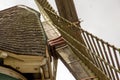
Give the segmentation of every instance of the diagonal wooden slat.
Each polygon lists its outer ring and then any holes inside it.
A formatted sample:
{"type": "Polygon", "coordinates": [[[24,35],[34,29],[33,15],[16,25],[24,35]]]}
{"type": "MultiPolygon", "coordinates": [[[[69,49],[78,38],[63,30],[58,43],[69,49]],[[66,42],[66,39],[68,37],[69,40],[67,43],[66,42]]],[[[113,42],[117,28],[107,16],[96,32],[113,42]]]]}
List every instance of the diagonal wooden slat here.
{"type": "MultiPolygon", "coordinates": [[[[64,38],[64,39],[71,48],[74,53],[78,56],[79,56],[80,59],[94,72],[100,80],[114,80],[109,78],[112,78],[111,76],[109,77],[107,76],[112,74],[111,73],[107,74],[107,73],[109,69],[107,71],[107,66],[109,66],[111,70],[115,72],[114,76],[115,78],[113,79],[115,79],[119,80],[120,78],[118,76],[120,73],[119,67],[120,63],[118,58],[120,57],[119,50],[119,49],[111,45],[95,36],[79,27],[73,23],[72,23],[69,21],[57,15],[57,14],[47,7],[46,8],[43,4],[39,3],[38,5],[42,11],[43,15],[47,16],[46,17],[46,19],[50,20],[50,23],[54,25],[60,32],[61,34],[64,38]],[[80,36],[76,36],[76,32],[78,32],[83,35],[84,32],[87,36],[86,37],[88,38],[90,34],[90,39],[91,38],[96,41],[93,43],[92,41],[90,44],[91,50],[86,47],[83,43],[82,45],[82,41],[78,38],[80,36]],[[107,50],[107,52],[111,51],[110,52],[110,53],[111,54],[107,53],[109,56],[112,55],[112,59],[115,59],[112,61],[111,59],[111,63],[109,63],[109,59],[110,58],[106,59],[107,56],[105,54],[106,52],[106,50],[103,49],[107,49],[102,46],[103,44],[109,48],[111,49],[109,50],[107,50]],[[91,54],[96,58],[94,59],[92,59],[97,61],[97,63],[102,64],[101,66],[97,66],[97,65],[93,63],[94,62],[90,60],[91,58],[92,57],[87,54],[91,54]],[[97,47],[91,46],[95,44],[96,44],[95,46],[97,47]],[[96,50],[93,50],[91,49],[95,49],[96,50]],[[99,69],[102,68],[103,70],[99,69]],[[87,49],[87,53],[86,52],[87,49]],[[97,52],[99,53],[96,53],[97,52]],[[105,56],[105,59],[104,57],[105,56]],[[116,65],[113,65],[114,64],[116,65]]],[[[88,40],[89,41],[88,44],[91,40],[91,39],[88,40]]]]}

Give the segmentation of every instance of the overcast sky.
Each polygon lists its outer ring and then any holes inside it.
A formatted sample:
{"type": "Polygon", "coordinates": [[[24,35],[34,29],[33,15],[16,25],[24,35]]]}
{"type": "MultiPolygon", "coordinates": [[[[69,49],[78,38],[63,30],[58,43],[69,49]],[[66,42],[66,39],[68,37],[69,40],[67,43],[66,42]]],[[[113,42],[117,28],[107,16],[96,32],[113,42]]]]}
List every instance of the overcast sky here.
{"type": "Polygon", "coordinates": [[[80,18],[85,21],[82,23],[82,27],[84,28],[95,35],[96,35],[101,38],[105,40],[106,41],[111,42],[109,43],[116,45],[114,46],[120,47],[120,0],[74,0],[76,5],[79,17],[80,18]]]}
{"type": "MultiPolygon", "coordinates": [[[[112,44],[118,47],[120,47],[120,39],[119,34],[120,36],[120,30],[119,32],[120,28],[120,0],[74,0],[75,2],[75,7],[76,5],[78,15],[81,20],[83,20],[82,24],[81,22],[82,28],[83,28],[88,31],[94,34],[95,35],[96,35],[106,41],[107,41],[112,44]]],[[[6,8],[10,7],[14,5],[21,4],[23,4],[38,10],[36,5],[35,4],[34,0],[0,0],[1,1],[0,6],[0,10],[2,10],[6,8]]],[[[48,0],[52,5],[56,10],[54,0],[48,0]]]]}
{"type": "MultiPolygon", "coordinates": [[[[80,20],[83,20],[82,24],[81,22],[82,28],[83,28],[88,31],[99,37],[108,42],[111,44],[116,45],[114,46],[120,47],[120,39],[119,34],[120,36],[120,30],[119,32],[120,28],[120,0],[74,0],[76,8],[77,8],[77,12],[80,20]]],[[[53,3],[54,0],[48,0],[53,3]]],[[[51,5],[55,6],[55,4],[53,4],[51,5]]]]}
{"type": "MultiPolygon", "coordinates": [[[[81,22],[82,28],[83,28],[88,31],[108,42],[118,47],[120,47],[120,30],[119,32],[120,28],[120,0],[74,0],[75,2],[75,7],[76,5],[78,15],[81,20],[83,20],[82,24],[81,22]]],[[[12,5],[22,4],[26,5],[35,9],[38,10],[36,4],[35,6],[34,0],[0,0],[0,10],[2,10],[9,7],[14,6],[12,5]]],[[[54,0],[48,0],[52,5],[56,10],[54,0]]],[[[72,79],[63,79],[66,80],[75,80],[71,78],[72,79]]],[[[62,79],[57,79],[60,80],[64,80],[62,79]]]]}
{"type": "MultiPolygon", "coordinates": [[[[0,10],[3,10],[10,7],[17,5],[22,5],[20,4],[25,5],[26,5],[34,9],[38,10],[38,9],[34,1],[35,0],[0,0],[0,10]]],[[[58,73],[57,77],[57,80],[75,80],[75,79],[70,73],[68,70],[60,60],[59,61],[57,75],[58,73]]],[[[53,5],[54,5],[53,0],[49,0],[53,2],[51,2],[52,4],[53,5]]]]}

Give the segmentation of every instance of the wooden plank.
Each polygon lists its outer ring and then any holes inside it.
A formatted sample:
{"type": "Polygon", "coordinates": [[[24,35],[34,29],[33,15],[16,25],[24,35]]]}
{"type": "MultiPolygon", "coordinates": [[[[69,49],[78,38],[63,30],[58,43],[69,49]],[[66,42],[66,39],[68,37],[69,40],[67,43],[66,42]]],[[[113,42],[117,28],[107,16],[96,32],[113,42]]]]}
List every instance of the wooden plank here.
{"type": "Polygon", "coordinates": [[[56,6],[57,4],[58,11],[60,15],[61,16],[70,21],[73,22],[79,21],[77,15],[73,1],[74,0],[55,0],[56,2],[56,6]]]}
{"type": "MultiPolygon", "coordinates": [[[[91,75],[91,73],[89,69],[83,64],[79,58],[75,55],[71,49],[67,46],[67,47],[58,48],[56,49],[57,53],[58,56],[59,54],[59,56],[62,61],[70,71],[77,80],[88,77],[93,75],[94,74],[91,75]]],[[[53,39],[52,35],[53,37],[55,34],[56,38],[60,36],[56,36],[56,35],[60,35],[60,33],[58,33],[52,34],[48,32],[51,30],[55,31],[55,29],[50,27],[54,27],[53,26],[46,22],[46,23],[43,24],[45,25],[43,25],[46,32],[47,36],[49,39],[53,39]],[[46,25],[47,24],[47,27],[46,25]]],[[[55,40],[55,37],[54,38],[55,40]]]]}
{"type": "Polygon", "coordinates": [[[54,58],[53,59],[53,80],[56,80],[57,72],[58,63],[58,59],[54,58]]]}
{"type": "Polygon", "coordinates": [[[87,73],[87,70],[86,72],[81,63],[81,60],[74,54],[70,48],[71,47],[66,46],[65,47],[56,49],[56,51],[57,51],[60,58],[70,71],[77,80],[84,79],[82,78],[90,77],[90,74],[89,76],[90,73],[87,73]]]}
{"type": "Polygon", "coordinates": [[[27,80],[25,77],[18,73],[13,70],[11,70],[11,69],[0,66],[0,73],[10,76],[14,77],[15,78],[23,80],[27,80]]]}
{"type": "Polygon", "coordinates": [[[47,36],[48,40],[51,40],[56,38],[60,36],[60,34],[56,28],[52,25],[47,22],[44,22],[42,23],[47,36]]]}

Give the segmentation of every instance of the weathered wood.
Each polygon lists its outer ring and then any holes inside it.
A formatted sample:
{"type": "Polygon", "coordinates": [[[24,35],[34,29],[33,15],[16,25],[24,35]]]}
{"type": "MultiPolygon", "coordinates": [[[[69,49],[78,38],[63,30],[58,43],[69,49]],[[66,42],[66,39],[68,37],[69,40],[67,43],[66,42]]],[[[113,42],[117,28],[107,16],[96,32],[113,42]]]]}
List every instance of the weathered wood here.
{"type": "Polygon", "coordinates": [[[60,36],[60,34],[56,28],[54,26],[47,22],[44,22],[42,23],[47,36],[49,42],[49,40],[51,40],[55,39],[60,36]]]}
{"type": "Polygon", "coordinates": [[[68,20],[72,22],[76,22],[79,21],[78,18],[75,8],[73,1],[74,0],[55,0],[58,10],[58,11],[60,15],[61,16],[68,20]]]}
{"type": "Polygon", "coordinates": [[[3,63],[4,65],[8,65],[19,71],[23,73],[39,73],[40,72],[39,68],[41,67],[39,66],[42,66],[46,64],[46,58],[42,56],[37,56],[23,55],[19,55],[7,52],[1,51],[1,53],[3,53],[7,54],[7,55],[6,59],[5,57],[3,63]]]}
{"type": "Polygon", "coordinates": [[[65,47],[56,49],[56,51],[57,51],[60,58],[64,63],[70,71],[75,77],[77,80],[79,80],[83,78],[84,78],[91,76],[87,73],[87,70],[86,72],[81,63],[81,60],[78,58],[80,57],[78,57],[74,54],[70,48],[71,47],[65,46],[65,47]]]}
{"type": "Polygon", "coordinates": [[[53,59],[53,80],[56,80],[57,75],[56,77],[57,73],[57,71],[58,67],[57,69],[58,65],[58,59],[54,58],[53,59]]]}
{"type": "MultiPolygon", "coordinates": [[[[89,72],[89,69],[85,68],[85,64],[84,66],[82,62],[81,64],[81,61],[78,56],[75,55],[70,48],[70,47],[67,46],[67,47],[58,48],[56,51],[57,51],[57,54],[58,56],[67,67],[70,71],[75,77],[77,80],[81,80],[80,79],[88,77],[95,75],[93,73],[91,76],[91,72],[89,72]]],[[[46,22],[46,24],[44,21],[43,25],[45,30],[48,37],[48,39],[51,39],[49,40],[54,39],[55,39],[59,37],[60,33],[58,33],[52,34],[52,35],[52,37],[49,33],[48,35],[48,31],[54,30],[52,31],[57,32],[55,30],[57,29],[53,28],[52,29],[49,27],[53,27],[55,26],[51,25],[50,24],[46,22]],[[53,38],[54,34],[56,37],[53,38]],[[57,36],[56,35],[59,35],[57,36]]]]}
{"type": "MultiPolygon", "coordinates": [[[[14,71],[15,70],[12,70],[8,68],[6,68],[2,66],[0,66],[0,75],[1,73],[12,77],[13,77],[17,79],[24,80],[28,80],[26,78],[19,73],[14,71]]],[[[1,79],[1,78],[0,77],[0,79],[1,79]]]]}
{"type": "Polygon", "coordinates": [[[42,26],[40,25],[40,21],[41,22],[39,18],[40,16],[38,12],[34,10],[32,10],[32,9],[25,6],[14,6],[14,7],[1,11],[0,12],[0,38],[1,36],[0,41],[0,50],[2,50],[14,53],[14,54],[18,54],[33,55],[41,55],[45,56],[45,50],[46,40],[44,32],[42,26]]]}

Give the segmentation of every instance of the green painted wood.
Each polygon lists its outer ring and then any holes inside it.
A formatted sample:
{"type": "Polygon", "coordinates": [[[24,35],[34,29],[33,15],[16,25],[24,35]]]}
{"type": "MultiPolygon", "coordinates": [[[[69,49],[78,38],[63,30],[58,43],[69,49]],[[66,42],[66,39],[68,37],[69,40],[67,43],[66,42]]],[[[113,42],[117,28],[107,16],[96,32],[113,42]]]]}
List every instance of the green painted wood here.
{"type": "Polygon", "coordinates": [[[5,74],[0,73],[0,80],[21,80],[16,78],[15,78],[5,74]]]}

